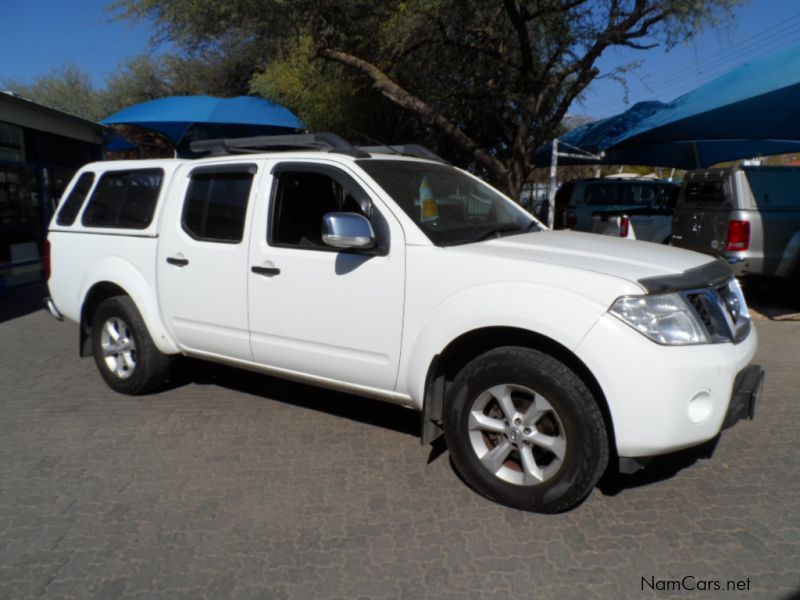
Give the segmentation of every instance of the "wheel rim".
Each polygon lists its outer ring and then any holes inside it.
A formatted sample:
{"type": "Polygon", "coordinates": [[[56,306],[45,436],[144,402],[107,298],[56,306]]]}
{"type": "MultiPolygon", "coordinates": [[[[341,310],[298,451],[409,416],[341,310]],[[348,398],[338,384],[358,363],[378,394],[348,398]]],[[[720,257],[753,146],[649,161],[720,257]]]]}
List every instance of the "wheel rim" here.
{"type": "Polygon", "coordinates": [[[513,384],[501,384],[488,389],[476,397],[470,409],[468,427],[471,446],[480,463],[493,475],[509,483],[528,486],[541,484],[553,477],[563,464],[567,446],[567,439],[561,419],[551,404],[541,395],[526,387],[513,384]]]}
{"type": "Polygon", "coordinates": [[[100,334],[100,341],[103,358],[108,371],[120,379],[127,379],[134,373],[136,366],[136,346],[131,330],[125,321],[117,317],[111,317],[103,323],[100,334]]]}

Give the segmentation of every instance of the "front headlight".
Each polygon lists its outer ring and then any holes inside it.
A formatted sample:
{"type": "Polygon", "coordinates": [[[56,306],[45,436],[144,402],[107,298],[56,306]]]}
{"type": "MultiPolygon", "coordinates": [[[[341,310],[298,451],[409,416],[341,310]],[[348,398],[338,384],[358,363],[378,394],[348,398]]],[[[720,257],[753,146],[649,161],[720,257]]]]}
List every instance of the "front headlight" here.
{"type": "Polygon", "coordinates": [[[609,310],[610,313],[655,342],[666,345],[685,345],[705,343],[709,342],[702,324],[680,294],[670,292],[669,294],[638,296],[626,296],[618,298],[609,310]]]}

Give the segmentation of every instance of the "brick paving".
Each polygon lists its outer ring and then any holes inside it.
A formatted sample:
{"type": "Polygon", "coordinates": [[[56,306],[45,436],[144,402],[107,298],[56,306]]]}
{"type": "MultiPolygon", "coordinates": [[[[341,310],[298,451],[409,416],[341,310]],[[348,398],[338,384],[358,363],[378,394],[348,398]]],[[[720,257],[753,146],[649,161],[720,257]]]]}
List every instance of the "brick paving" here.
{"type": "Polygon", "coordinates": [[[543,517],[494,505],[469,490],[453,472],[446,455],[418,445],[418,415],[393,406],[207,364],[184,362],[174,387],[145,398],[117,396],[103,384],[91,360],[77,358],[77,325],[53,321],[44,311],[11,306],[8,298],[0,302],[0,547],[0,598],[402,598],[511,598],[668,597],[679,593],[642,591],[642,578],[715,580],[750,579],[749,590],[716,595],[722,597],[789,598],[800,592],[800,451],[797,444],[800,415],[800,322],[756,320],[761,340],[758,359],[768,370],[767,388],[757,419],[726,431],[709,460],[696,451],[660,459],[639,475],[606,478],[585,503],[567,514],[543,517]]]}

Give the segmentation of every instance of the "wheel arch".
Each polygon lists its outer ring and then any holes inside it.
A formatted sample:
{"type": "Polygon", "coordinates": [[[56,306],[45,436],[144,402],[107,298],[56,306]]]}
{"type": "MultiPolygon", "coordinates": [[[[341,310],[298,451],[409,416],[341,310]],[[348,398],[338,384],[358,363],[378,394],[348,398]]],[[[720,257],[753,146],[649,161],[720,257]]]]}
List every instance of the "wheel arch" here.
{"type": "Polygon", "coordinates": [[[94,351],[91,335],[91,323],[94,313],[101,303],[109,298],[122,295],[127,296],[131,296],[123,288],[116,284],[108,281],[101,281],[96,283],[89,289],[84,298],[80,311],[80,325],[79,353],[81,357],[88,357],[93,355],[94,351]]]}
{"type": "Polygon", "coordinates": [[[82,296],[80,311],[79,334],[79,353],[81,357],[93,356],[91,336],[91,322],[94,312],[101,303],[107,299],[116,296],[127,296],[133,301],[140,313],[155,345],[163,354],[177,354],[179,350],[162,326],[157,314],[153,315],[153,310],[157,310],[157,305],[154,298],[148,298],[151,293],[140,274],[141,282],[129,276],[125,285],[120,285],[118,278],[99,278],[86,287],[86,291],[82,296]]]}
{"type": "Polygon", "coordinates": [[[471,330],[460,335],[449,343],[430,363],[425,381],[425,392],[423,402],[421,440],[423,444],[430,443],[443,431],[441,427],[444,401],[448,386],[463,367],[474,358],[490,350],[504,346],[520,346],[540,351],[555,358],[566,365],[582,380],[594,397],[602,413],[606,428],[610,449],[616,448],[614,429],[610,411],[606,397],[599,383],[585,363],[569,349],[555,340],[539,333],[521,328],[505,326],[491,326],[471,330]]]}

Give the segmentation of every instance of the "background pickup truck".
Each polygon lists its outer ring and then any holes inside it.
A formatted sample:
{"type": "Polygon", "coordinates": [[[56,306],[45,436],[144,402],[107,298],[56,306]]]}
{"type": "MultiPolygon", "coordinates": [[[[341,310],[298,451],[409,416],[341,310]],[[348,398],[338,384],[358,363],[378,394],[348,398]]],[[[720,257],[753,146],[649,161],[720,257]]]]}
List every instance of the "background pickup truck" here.
{"type": "Polygon", "coordinates": [[[764,372],[751,362],[757,341],[742,294],[726,263],[684,250],[581,233],[549,231],[506,197],[473,176],[442,163],[421,147],[357,148],[332,135],[316,135],[204,142],[210,158],[92,163],[77,172],[50,227],[47,246],[51,313],[80,323],[80,354],[93,356],[102,377],[116,391],[138,395],[155,389],[168,378],[171,356],[183,355],[225,363],[396,403],[421,412],[423,443],[443,432],[455,466],[472,488],[489,498],[521,509],[551,512],[569,509],[588,494],[614,456],[625,470],[633,469],[648,457],[705,442],[742,417],[753,416],[764,372]]]}
{"type": "Polygon", "coordinates": [[[737,275],[749,276],[758,275],[779,278],[789,283],[788,290],[800,301],[800,167],[746,166],[730,168],[698,170],[687,174],[673,218],[673,245],[725,258],[730,263],[737,275]]]}

